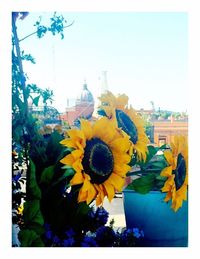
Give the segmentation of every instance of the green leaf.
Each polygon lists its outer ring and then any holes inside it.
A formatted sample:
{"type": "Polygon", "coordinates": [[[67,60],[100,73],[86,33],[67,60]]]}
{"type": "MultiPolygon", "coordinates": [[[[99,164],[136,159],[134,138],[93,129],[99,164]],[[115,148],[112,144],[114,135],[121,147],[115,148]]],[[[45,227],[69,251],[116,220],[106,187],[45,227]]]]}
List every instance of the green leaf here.
{"type": "Polygon", "coordinates": [[[155,174],[149,174],[145,176],[143,176],[132,181],[132,183],[127,186],[127,189],[135,190],[137,192],[143,194],[145,194],[152,190],[155,184],[155,180],[156,176],[155,174]]]}
{"type": "Polygon", "coordinates": [[[44,225],[44,219],[42,214],[40,210],[39,209],[33,220],[32,219],[32,223],[36,223],[42,226],[44,225]]]}
{"type": "Polygon", "coordinates": [[[158,180],[165,181],[166,179],[167,178],[159,175],[157,177],[156,175],[156,180],[158,180]]]}
{"type": "Polygon", "coordinates": [[[145,169],[148,165],[149,162],[154,156],[157,152],[158,150],[159,149],[151,145],[150,145],[146,148],[148,148],[148,152],[146,158],[146,160],[144,161],[140,161],[136,163],[141,167],[142,171],[144,169],[145,171],[145,169]]]}
{"type": "Polygon", "coordinates": [[[48,156],[48,161],[49,165],[51,165],[55,164],[58,158],[62,152],[63,151],[63,147],[59,142],[64,138],[56,131],[54,131],[51,135],[49,141],[47,145],[46,152],[47,158],[48,156]]]}
{"type": "Polygon", "coordinates": [[[33,222],[36,223],[40,224],[38,225],[42,225],[44,224],[44,220],[40,210],[40,201],[38,200],[29,200],[31,201],[26,201],[24,205],[24,220],[25,224],[29,224],[33,222]]]}
{"type": "Polygon", "coordinates": [[[160,189],[164,186],[166,179],[167,181],[167,177],[164,177],[159,175],[155,177],[157,178],[156,179],[155,186],[157,190],[162,190],[160,189]]]}
{"type": "Polygon", "coordinates": [[[160,148],[159,146],[159,150],[168,149],[168,148],[167,144],[163,144],[160,148]]]}
{"type": "Polygon", "coordinates": [[[70,147],[65,147],[64,152],[69,153],[70,153],[74,150],[76,150],[74,148],[70,147]]]}
{"type": "Polygon", "coordinates": [[[69,168],[64,172],[63,176],[67,177],[70,176],[74,175],[75,174],[75,170],[73,168],[69,168]]]}
{"type": "Polygon", "coordinates": [[[135,165],[137,161],[137,157],[134,155],[133,155],[130,162],[129,161],[129,166],[131,166],[131,167],[135,165]]]}
{"type": "Polygon", "coordinates": [[[45,168],[42,173],[41,176],[40,183],[44,183],[49,184],[53,177],[54,173],[54,166],[50,166],[46,168],[45,168]]]}
{"type": "Polygon", "coordinates": [[[53,182],[52,186],[54,186],[59,183],[59,182],[63,180],[67,177],[71,176],[75,174],[75,170],[72,168],[70,168],[66,170],[65,171],[61,177],[59,177],[57,181],[53,182]]]}
{"type": "Polygon", "coordinates": [[[146,162],[152,159],[152,158],[157,152],[158,150],[159,149],[151,145],[149,145],[148,148],[148,152],[146,162]]]}
{"type": "Polygon", "coordinates": [[[34,231],[33,230],[25,229],[26,230],[21,230],[18,235],[19,240],[21,244],[21,247],[30,247],[34,244],[32,243],[39,238],[38,234],[34,231]]]}
{"type": "Polygon", "coordinates": [[[35,104],[35,106],[38,106],[39,101],[40,97],[40,95],[36,97],[33,99],[33,104],[35,104]]]}
{"type": "Polygon", "coordinates": [[[81,202],[80,204],[79,202],[77,209],[73,212],[75,212],[73,216],[73,219],[75,220],[73,220],[76,224],[81,225],[83,221],[83,220],[88,214],[91,209],[87,203],[85,202],[81,202]]]}
{"type": "Polygon", "coordinates": [[[27,173],[27,188],[26,186],[27,194],[27,199],[32,200],[37,199],[41,199],[41,191],[39,187],[38,186],[36,179],[36,170],[35,165],[31,159],[30,160],[30,164],[27,173]]]}
{"type": "Polygon", "coordinates": [[[32,247],[45,247],[45,245],[42,240],[41,238],[38,238],[34,240],[32,244],[32,247]]]}
{"type": "Polygon", "coordinates": [[[42,225],[35,222],[33,222],[29,224],[28,227],[30,230],[34,230],[38,235],[42,235],[45,231],[44,226],[42,226],[42,225]]]}
{"type": "Polygon", "coordinates": [[[65,165],[60,168],[62,169],[69,169],[73,168],[69,165],[65,165]]]}
{"type": "Polygon", "coordinates": [[[164,161],[154,161],[148,164],[150,165],[152,169],[157,168],[164,169],[162,168],[166,167],[166,162],[164,161]]]}

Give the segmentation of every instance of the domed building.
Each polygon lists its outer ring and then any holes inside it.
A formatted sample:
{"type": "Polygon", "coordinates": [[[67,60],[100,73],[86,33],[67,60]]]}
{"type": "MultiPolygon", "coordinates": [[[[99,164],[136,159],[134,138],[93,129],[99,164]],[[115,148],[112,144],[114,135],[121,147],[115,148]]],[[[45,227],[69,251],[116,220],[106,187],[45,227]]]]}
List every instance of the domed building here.
{"type": "Polygon", "coordinates": [[[80,95],[80,98],[77,98],[77,102],[85,103],[84,102],[90,103],[94,103],[94,99],[92,94],[88,89],[86,82],[83,84],[83,86],[82,91],[80,95]]]}
{"type": "Polygon", "coordinates": [[[78,120],[81,118],[88,119],[90,120],[94,111],[94,99],[92,94],[88,88],[88,87],[85,81],[79,96],[76,100],[75,102],[75,106],[69,107],[66,108],[66,113],[61,115],[61,119],[69,123],[70,126],[77,125],[78,120]]]}

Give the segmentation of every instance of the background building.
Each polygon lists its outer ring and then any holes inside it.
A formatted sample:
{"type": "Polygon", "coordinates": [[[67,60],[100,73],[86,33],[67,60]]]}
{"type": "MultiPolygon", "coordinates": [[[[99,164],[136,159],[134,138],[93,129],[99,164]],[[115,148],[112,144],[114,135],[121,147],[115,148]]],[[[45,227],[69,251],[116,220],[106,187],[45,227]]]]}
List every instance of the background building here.
{"type": "Polygon", "coordinates": [[[188,135],[188,117],[186,113],[180,113],[168,111],[164,111],[160,110],[156,111],[153,109],[151,110],[147,110],[141,109],[137,111],[143,118],[145,122],[146,133],[149,138],[151,143],[157,145],[157,146],[161,146],[164,144],[170,144],[174,135],[188,135]]]}
{"type": "Polygon", "coordinates": [[[70,126],[76,126],[79,124],[78,119],[82,118],[90,120],[93,119],[92,115],[94,111],[94,99],[92,94],[88,88],[86,81],[83,85],[82,90],[79,97],[76,99],[75,104],[74,106],[68,107],[66,109],[65,113],[62,113],[60,116],[62,120],[67,122],[70,126]]]}
{"type": "Polygon", "coordinates": [[[153,122],[154,128],[154,143],[159,146],[163,145],[164,144],[169,144],[172,140],[173,136],[178,134],[181,135],[188,135],[188,120],[183,121],[179,120],[174,120],[173,116],[170,120],[160,121],[158,120],[153,122]]]}

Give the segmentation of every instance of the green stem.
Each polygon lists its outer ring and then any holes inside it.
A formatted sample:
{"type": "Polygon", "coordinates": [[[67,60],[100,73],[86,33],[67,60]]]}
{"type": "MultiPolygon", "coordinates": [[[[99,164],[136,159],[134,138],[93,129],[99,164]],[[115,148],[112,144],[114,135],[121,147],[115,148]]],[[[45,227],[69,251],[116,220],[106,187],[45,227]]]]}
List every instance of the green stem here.
{"type": "MultiPolygon", "coordinates": [[[[20,42],[33,35],[37,33],[37,31],[36,31],[32,33],[19,40],[19,42],[20,42]]],[[[63,27],[64,29],[71,26],[72,24],[73,26],[74,20],[72,23],[68,25],[63,27]]]]}
{"type": "Polygon", "coordinates": [[[16,52],[17,57],[18,61],[19,68],[21,76],[21,85],[23,96],[24,102],[24,106],[25,110],[24,113],[26,119],[28,116],[28,101],[26,93],[26,85],[25,83],[26,79],[24,75],[23,69],[20,49],[18,36],[17,33],[17,29],[14,18],[13,20],[12,18],[12,27],[14,39],[16,52]]]}
{"type": "MultiPolygon", "coordinates": [[[[15,19],[12,19],[12,27],[14,40],[16,52],[16,55],[18,60],[19,70],[20,72],[21,86],[24,102],[24,110],[20,111],[23,112],[22,117],[23,118],[24,118],[25,126],[26,128],[26,125],[28,117],[28,100],[26,92],[26,82],[25,84],[26,79],[24,75],[24,73],[22,63],[21,54],[20,50],[19,41],[17,33],[17,29],[15,21],[15,19]]],[[[28,146],[26,142],[25,145],[25,150],[26,162],[28,168],[28,146]]],[[[23,128],[23,132],[25,136],[24,130],[23,128]]]]}

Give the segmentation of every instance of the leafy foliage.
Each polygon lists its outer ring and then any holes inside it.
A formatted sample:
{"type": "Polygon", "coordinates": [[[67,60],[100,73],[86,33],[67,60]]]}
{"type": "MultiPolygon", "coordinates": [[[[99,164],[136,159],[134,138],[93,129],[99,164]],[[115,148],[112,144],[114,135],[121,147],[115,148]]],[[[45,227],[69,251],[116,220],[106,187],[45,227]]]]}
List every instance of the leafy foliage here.
{"type": "MultiPolygon", "coordinates": [[[[48,200],[48,194],[54,195],[58,195],[62,201],[63,194],[60,190],[60,186],[66,186],[66,178],[69,178],[69,174],[65,175],[60,172],[61,165],[52,166],[57,160],[59,155],[62,154],[62,146],[58,143],[64,136],[55,130],[48,137],[39,133],[39,128],[45,124],[39,117],[35,118],[27,103],[31,101],[36,108],[42,99],[47,114],[48,110],[47,106],[48,102],[52,103],[53,91],[47,88],[44,90],[35,84],[26,84],[28,77],[23,70],[23,62],[30,62],[34,65],[36,62],[32,55],[20,50],[19,42],[16,25],[17,19],[23,19],[29,14],[26,12],[14,12],[12,15],[13,34],[12,32],[12,121],[12,135],[13,149],[12,164],[13,190],[12,194],[13,202],[12,206],[13,210],[13,223],[17,223],[20,227],[19,238],[22,246],[44,246],[42,239],[44,231],[44,226],[45,218],[42,212],[43,208],[41,204],[48,200]],[[64,175],[63,179],[58,181],[57,185],[53,184],[54,178],[59,179],[64,175]],[[26,192],[22,191],[25,187],[26,183],[26,192]],[[24,178],[23,174],[27,175],[24,178]]],[[[51,31],[53,35],[60,34],[63,39],[64,23],[66,22],[62,16],[57,16],[55,12],[50,22],[50,27],[46,27],[40,24],[40,22],[36,22],[37,32],[38,37],[42,37],[47,31],[51,31]]],[[[34,34],[33,32],[22,40],[34,34]]],[[[55,199],[55,203],[58,201],[55,199]]]]}
{"type": "Polygon", "coordinates": [[[166,178],[166,177],[159,176],[162,170],[162,169],[166,167],[167,163],[163,155],[162,151],[168,148],[166,145],[164,145],[160,147],[155,147],[151,145],[148,146],[148,151],[147,156],[145,161],[135,161],[135,167],[136,165],[138,170],[127,174],[129,176],[134,175],[138,177],[132,181],[126,188],[131,189],[142,194],[145,194],[152,190],[160,190],[163,186],[165,182],[166,178]],[[161,152],[161,154],[158,154],[158,152],[161,152]]]}
{"type": "Polygon", "coordinates": [[[52,33],[54,35],[59,34],[61,35],[61,39],[64,39],[64,33],[63,33],[65,26],[64,28],[64,24],[67,24],[67,22],[62,15],[58,16],[55,12],[52,18],[50,18],[50,26],[48,27],[41,24],[42,17],[40,15],[39,20],[33,25],[36,27],[37,31],[37,36],[38,38],[42,38],[48,31],[52,33]]]}

